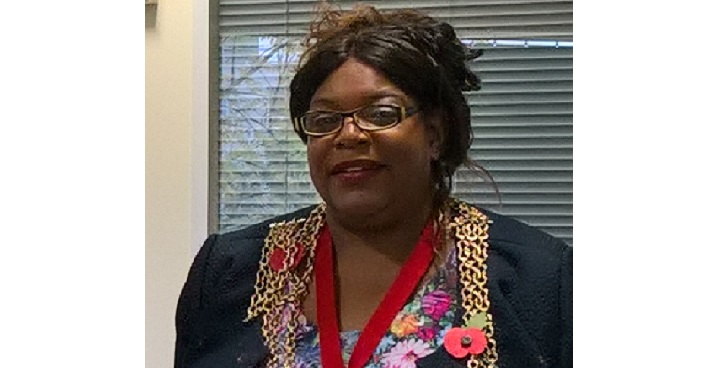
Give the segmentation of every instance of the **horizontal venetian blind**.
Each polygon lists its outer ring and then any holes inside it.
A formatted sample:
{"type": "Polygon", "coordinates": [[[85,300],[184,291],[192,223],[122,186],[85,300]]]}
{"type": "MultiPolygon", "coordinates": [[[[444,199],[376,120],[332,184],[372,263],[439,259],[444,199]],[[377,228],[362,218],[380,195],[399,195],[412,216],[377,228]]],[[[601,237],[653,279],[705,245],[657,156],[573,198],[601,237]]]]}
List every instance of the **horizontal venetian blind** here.
{"type": "MultiPolygon", "coordinates": [[[[502,197],[502,206],[492,188],[476,174],[464,169],[456,174],[454,192],[457,197],[532,224],[572,244],[572,1],[524,1],[395,1],[365,2],[384,9],[413,7],[455,25],[459,35],[470,47],[484,49],[484,55],[470,64],[481,79],[481,91],[466,93],[472,112],[472,121],[475,139],[471,149],[471,157],[486,168],[496,180],[502,197]]],[[[218,192],[218,221],[220,230],[244,226],[318,202],[307,168],[304,144],[296,137],[289,120],[288,89],[300,51],[299,43],[311,19],[315,1],[262,1],[220,0],[218,16],[220,44],[219,61],[219,153],[217,178],[218,192]]],[[[352,2],[337,2],[345,9],[352,7],[352,2]]]]}

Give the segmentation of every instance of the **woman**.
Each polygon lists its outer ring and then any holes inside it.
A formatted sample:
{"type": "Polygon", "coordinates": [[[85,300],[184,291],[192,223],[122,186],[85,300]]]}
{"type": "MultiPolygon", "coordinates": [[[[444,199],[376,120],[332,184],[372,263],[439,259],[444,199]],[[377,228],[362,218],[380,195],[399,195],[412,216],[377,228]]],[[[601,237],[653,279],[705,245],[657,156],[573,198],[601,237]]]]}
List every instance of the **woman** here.
{"type": "Polygon", "coordinates": [[[460,164],[468,163],[467,153],[471,142],[470,111],[462,91],[478,88],[478,79],[466,66],[467,53],[451,26],[413,11],[381,13],[370,7],[360,7],[349,13],[327,11],[312,27],[300,67],[291,84],[290,111],[299,137],[306,143],[311,179],[324,203],[238,231],[209,237],[196,258],[178,304],[176,367],[519,367],[572,367],[572,293],[571,248],[551,236],[509,218],[474,207],[450,197],[451,178],[460,164]]]}

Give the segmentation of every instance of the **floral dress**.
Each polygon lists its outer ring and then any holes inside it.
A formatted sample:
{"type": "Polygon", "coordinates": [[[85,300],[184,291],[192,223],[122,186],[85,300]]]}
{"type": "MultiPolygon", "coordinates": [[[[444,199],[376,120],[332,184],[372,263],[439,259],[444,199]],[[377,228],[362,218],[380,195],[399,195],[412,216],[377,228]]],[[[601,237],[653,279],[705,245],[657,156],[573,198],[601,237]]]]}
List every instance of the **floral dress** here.
{"type": "MultiPolygon", "coordinates": [[[[416,368],[415,361],[432,353],[442,347],[444,336],[452,326],[458,305],[459,296],[456,288],[457,282],[456,258],[454,249],[448,255],[444,266],[430,279],[418,289],[412,298],[398,314],[366,365],[365,368],[416,368]]],[[[319,336],[317,326],[309,322],[301,315],[299,332],[297,338],[295,368],[314,368],[321,367],[319,336]]],[[[346,365],[360,335],[360,330],[341,332],[342,354],[346,365]]]]}

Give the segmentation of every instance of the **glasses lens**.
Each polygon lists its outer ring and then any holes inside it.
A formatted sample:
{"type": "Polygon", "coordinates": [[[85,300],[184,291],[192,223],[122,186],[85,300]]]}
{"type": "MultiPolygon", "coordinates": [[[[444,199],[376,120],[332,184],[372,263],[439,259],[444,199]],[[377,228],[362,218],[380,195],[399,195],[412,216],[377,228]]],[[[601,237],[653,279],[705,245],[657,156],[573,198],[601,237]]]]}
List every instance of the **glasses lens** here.
{"type": "Polygon", "coordinates": [[[306,131],[310,133],[326,133],[335,130],[342,121],[342,116],[336,113],[319,111],[317,112],[309,112],[305,115],[305,119],[304,123],[306,131]]]}
{"type": "Polygon", "coordinates": [[[401,110],[399,107],[391,106],[379,106],[369,106],[357,112],[357,115],[361,122],[369,128],[378,128],[391,126],[397,123],[401,117],[401,110]]]}

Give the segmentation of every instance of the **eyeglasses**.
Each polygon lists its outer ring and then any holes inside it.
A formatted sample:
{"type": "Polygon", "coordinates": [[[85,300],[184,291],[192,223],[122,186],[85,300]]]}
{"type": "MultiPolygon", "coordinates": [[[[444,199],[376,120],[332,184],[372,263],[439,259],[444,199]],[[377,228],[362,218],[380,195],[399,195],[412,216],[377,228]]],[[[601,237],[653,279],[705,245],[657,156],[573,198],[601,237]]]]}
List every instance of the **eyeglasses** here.
{"type": "Polygon", "coordinates": [[[376,131],[388,129],[394,127],[402,121],[416,114],[419,109],[412,107],[401,107],[389,105],[370,105],[352,111],[344,112],[313,110],[307,112],[302,116],[295,119],[295,125],[301,127],[304,133],[310,136],[318,137],[333,134],[341,130],[343,126],[346,117],[352,117],[354,122],[361,130],[368,131],[376,131]]]}

